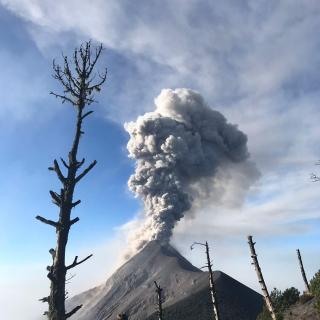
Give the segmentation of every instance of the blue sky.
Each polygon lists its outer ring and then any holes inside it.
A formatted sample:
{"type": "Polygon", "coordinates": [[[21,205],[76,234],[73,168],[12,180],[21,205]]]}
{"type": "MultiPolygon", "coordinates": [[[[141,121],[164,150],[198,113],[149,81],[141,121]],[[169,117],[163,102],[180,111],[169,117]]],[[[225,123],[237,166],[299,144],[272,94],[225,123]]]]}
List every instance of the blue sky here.
{"type": "Polygon", "coordinates": [[[74,114],[71,106],[61,104],[48,93],[52,90],[60,90],[51,75],[52,58],[60,58],[61,51],[68,54],[80,43],[89,39],[103,43],[105,50],[99,67],[108,66],[108,80],[94,107],[95,114],[85,122],[85,133],[80,152],[89,160],[97,159],[98,165],[79,186],[76,196],[83,201],[76,211],[81,220],[72,230],[69,248],[71,254],[95,253],[95,259],[79,269],[70,291],[75,293],[102,282],[115,267],[118,252],[124,249],[126,234],[136,222],[142,204],[128,192],[127,181],[135,165],[127,156],[126,144],[129,138],[122,124],[154,108],[154,99],[163,88],[187,87],[199,91],[209,105],[223,113],[230,122],[235,123],[247,134],[251,158],[261,173],[261,177],[250,190],[242,206],[238,208],[221,207],[209,199],[207,205],[192,218],[181,221],[174,232],[173,243],[197,265],[201,263],[201,253],[189,252],[188,245],[195,240],[208,240],[216,245],[216,268],[223,270],[255,289],[259,289],[249,261],[246,235],[251,232],[257,239],[264,270],[271,287],[302,286],[295,259],[295,248],[301,247],[309,277],[319,269],[320,218],[319,203],[320,184],[312,183],[309,178],[310,173],[320,168],[314,165],[320,155],[319,103],[320,99],[320,40],[316,32],[320,26],[320,5],[318,1],[214,1],[196,0],[146,1],[62,1],[0,0],[0,139],[0,192],[1,246],[0,265],[0,304],[6,304],[5,314],[7,319],[17,320],[21,315],[30,320],[45,307],[35,301],[49,290],[44,270],[49,258],[47,251],[55,242],[54,231],[33,219],[38,214],[53,218],[57,210],[50,202],[48,190],[58,188],[56,177],[47,170],[53,159],[66,154],[73,134],[74,114]],[[10,293],[18,295],[22,300],[19,310],[11,303],[10,293]],[[27,280],[23,275],[26,269],[29,275],[27,280]]]}

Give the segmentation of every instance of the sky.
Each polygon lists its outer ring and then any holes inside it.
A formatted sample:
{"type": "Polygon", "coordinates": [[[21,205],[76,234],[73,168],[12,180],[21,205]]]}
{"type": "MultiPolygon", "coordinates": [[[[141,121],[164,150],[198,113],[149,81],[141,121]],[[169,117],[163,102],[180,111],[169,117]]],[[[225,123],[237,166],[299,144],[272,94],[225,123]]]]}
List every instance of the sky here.
{"type": "Polygon", "coordinates": [[[81,221],[72,228],[67,256],[94,254],[92,259],[79,267],[68,288],[70,296],[103,282],[120,263],[119,252],[125,251],[127,234],[137,220],[143,204],[128,189],[127,182],[134,169],[134,161],[128,158],[127,144],[129,136],[124,129],[124,123],[155,109],[154,100],[164,88],[188,88],[198,91],[210,107],[220,112],[247,135],[250,158],[260,172],[260,177],[250,189],[241,205],[234,207],[223,206],[210,200],[193,216],[179,222],[174,231],[172,242],[194,265],[201,266],[204,258],[202,250],[189,251],[192,241],[209,241],[214,255],[214,268],[221,270],[258,291],[259,287],[250,259],[246,236],[253,234],[266,281],[270,289],[276,287],[282,289],[293,286],[304,290],[294,251],[300,247],[309,279],[319,268],[320,184],[310,181],[310,173],[320,171],[316,163],[320,156],[319,102],[320,98],[320,39],[316,32],[320,27],[320,4],[318,0],[248,1],[164,0],[160,1],[100,0],[83,1],[67,0],[0,0],[0,196],[0,249],[0,292],[1,318],[33,320],[47,307],[36,300],[48,294],[49,287],[45,268],[51,259],[47,251],[56,244],[53,229],[34,219],[37,214],[53,219],[58,212],[51,203],[48,191],[59,187],[56,177],[47,169],[55,158],[66,155],[70,146],[74,127],[74,109],[49,95],[50,90],[59,91],[59,85],[52,77],[52,59],[61,59],[61,53],[70,54],[77,45],[90,39],[95,43],[102,43],[105,49],[97,68],[108,67],[108,78],[94,108],[94,115],[86,120],[80,151],[88,160],[98,160],[97,166],[79,185],[75,196],[83,201],[75,210],[81,221]]]}

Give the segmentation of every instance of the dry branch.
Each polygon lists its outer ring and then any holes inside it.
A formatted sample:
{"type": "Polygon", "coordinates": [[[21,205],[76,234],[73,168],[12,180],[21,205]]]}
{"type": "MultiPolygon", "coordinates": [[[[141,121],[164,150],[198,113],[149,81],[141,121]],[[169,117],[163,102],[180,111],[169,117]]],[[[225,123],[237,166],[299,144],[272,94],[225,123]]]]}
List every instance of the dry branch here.
{"type": "Polygon", "coordinates": [[[97,163],[97,162],[95,159],[76,179],[76,182],[79,182],[85,175],[89,173],[89,172],[97,163]]]}
{"type": "Polygon", "coordinates": [[[90,255],[85,258],[82,260],[78,261],[78,256],[75,257],[73,263],[65,268],[67,269],[65,270],[68,270],[77,266],[84,262],[93,256],[91,253],[90,255]]]}
{"type": "Polygon", "coordinates": [[[82,305],[80,305],[76,307],[68,313],[65,314],[65,317],[66,319],[70,317],[74,314],[80,309],[82,308],[82,305]]]}
{"type": "Polygon", "coordinates": [[[70,226],[74,224],[80,220],[79,217],[77,217],[73,219],[70,221],[70,226]]]}
{"type": "Polygon", "coordinates": [[[59,226],[59,223],[48,219],[44,218],[41,216],[38,215],[37,214],[36,219],[44,223],[52,226],[56,228],[60,227],[59,226]]]}

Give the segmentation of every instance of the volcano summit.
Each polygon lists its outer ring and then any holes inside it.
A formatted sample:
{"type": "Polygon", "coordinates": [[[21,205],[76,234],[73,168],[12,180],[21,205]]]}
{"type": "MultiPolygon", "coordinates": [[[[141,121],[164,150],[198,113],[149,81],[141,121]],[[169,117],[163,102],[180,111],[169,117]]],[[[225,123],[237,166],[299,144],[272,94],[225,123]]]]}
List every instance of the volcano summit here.
{"type": "MultiPolygon", "coordinates": [[[[151,241],[138,253],[117,270],[104,284],[75,296],[68,301],[68,308],[82,303],[84,307],[71,319],[84,320],[99,320],[116,319],[117,314],[126,312],[130,320],[156,320],[155,309],[156,299],[154,281],[158,282],[164,290],[164,314],[167,319],[182,320],[209,320],[211,315],[210,304],[208,273],[200,270],[194,266],[169,244],[163,245],[156,241],[151,241]]],[[[262,307],[263,303],[262,296],[220,271],[214,271],[214,280],[217,292],[221,314],[224,320],[255,320],[262,307]]]]}

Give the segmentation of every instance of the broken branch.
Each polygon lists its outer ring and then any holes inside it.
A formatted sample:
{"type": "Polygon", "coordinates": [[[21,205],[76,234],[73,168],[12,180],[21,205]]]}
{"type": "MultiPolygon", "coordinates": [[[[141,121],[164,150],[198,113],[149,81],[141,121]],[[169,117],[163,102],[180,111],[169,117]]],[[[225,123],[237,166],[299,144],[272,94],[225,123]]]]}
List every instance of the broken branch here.
{"type": "Polygon", "coordinates": [[[60,181],[63,183],[67,180],[66,179],[63,175],[58,163],[56,159],[54,161],[54,167],[49,167],[48,169],[51,171],[55,171],[60,181]]]}
{"type": "Polygon", "coordinates": [[[49,192],[52,198],[53,203],[60,207],[61,205],[61,199],[60,195],[59,195],[55,192],[51,190],[49,192]]]}
{"type": "Polygon", "coordinates": [[[63,102],[67,101],[73,105],[75,106],[78,104],[71,99],[66,96],[60,95],[53,92],[50,92],[50,94],[56,96],[54,97],[62,99],[62,103],[65,103],[63,102]]]}
{"type": "Polygon", "coordinates": [[[61,156],[60,160],[61,158],[61,161],[66,168],[69,169],[70,167],[69,166],[63,158],[61,156]]]}
{"type": "Polygon", "coordinates": [[[47,302],[49,302],[49,298],[51,297],[47,296],[48,297],[44,297],[38,300],[44,303],[47,302]]]}
{"type": "Polygon", "coordinates": [[[81,200],[77,200],[76,202],[72,203],[72,207],[74,207],[80,204],[81,202],[81,200]]]}
{"type": "Polygon", "coordinates": [[[52,226],[56,228],[60,227],[59,226],[59,223],[48,219],[46,219],[38,215],[37,214],[36,219],[44,223],[52,226]]]}
{"type": "Polygon", "coordinates": [[[71,220],[70,222],[70,226],[74,224],[80,220],[79,217],[75,217],[77,218],[71,220]]]}
{"type": "Polygon", "coordinates": [[[81,118],[82,121],[85,117],[86,117],[93,113],[95,111],[88,111],[88,112],[84,114],[81,118]]]}
{"type": "Polygon", "coordinates": [[[91,254],[82,260],[78,261],[78,256],[75,257],[73,263],[65,268],[67,269],[65,270],[68,270],[75,267],[80,264],[84,262],[93,256],[93,254],[91,254]]]}
{"type": "Polygon", "coordinates": [[[98,162],[95,160],[76,178],[76,183],[80,181],[96,164],[98,162]]]}
{"type": "Polygon", "coordinates": [[[77,169],[81,167],[84,163],[85,162],[85,158],[84,158],[79,162],[77,162],[77,169]]]}
{"type": "Polygon", "coordinates": [[[65,314],[65,317],[68,318],[72,316],[74,314],[80,309],[82,308],[82,305],[80,305],[78,306],[73,309],[68,313],[65,314]]]}

